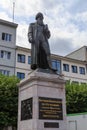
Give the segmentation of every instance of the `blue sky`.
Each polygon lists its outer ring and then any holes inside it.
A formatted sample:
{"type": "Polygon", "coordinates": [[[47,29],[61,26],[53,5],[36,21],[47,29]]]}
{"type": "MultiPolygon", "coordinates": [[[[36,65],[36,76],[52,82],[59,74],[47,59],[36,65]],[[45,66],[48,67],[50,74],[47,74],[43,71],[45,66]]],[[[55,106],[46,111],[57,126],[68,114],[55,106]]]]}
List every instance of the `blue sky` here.
{"type": "Polygon", "coordinates": [[[47,23],[51,32],[51,37],[49,41],[51,52],[52,53],[60,55],[66,55],[71,52],[85,45],[87,46],[87,0],[45,0],[23,0],[25,1],[19,0],[0,0],[0,19],[2,19],[7,20],[12,22],[13,6],[13,2],[15,2],[14,15],[15,13],[14,22],[18,24],[17,35],[17,40],[16,44],[22,46],[30,48],[30,44],[28,43],[27,36],[28,27],[31,22],[35,22],[35,16],[38,12],[42,12],[44,15],[44,23],[47,23]]]}

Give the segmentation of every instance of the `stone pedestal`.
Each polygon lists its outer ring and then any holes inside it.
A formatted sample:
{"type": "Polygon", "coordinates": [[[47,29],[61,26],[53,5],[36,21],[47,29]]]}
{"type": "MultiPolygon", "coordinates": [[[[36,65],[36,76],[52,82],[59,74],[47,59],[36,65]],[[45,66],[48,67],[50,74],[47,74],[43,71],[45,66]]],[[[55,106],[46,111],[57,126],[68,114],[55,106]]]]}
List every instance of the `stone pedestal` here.
{"type": "Polygon", "coordinates": [[[56,130],[66,130],[66,114],[65,89],[65,82],[62,77],[58,76],[60,75],[46,73],[34,71],[25,79],[20,82],[19,87],[19,97],[18,114],[18,130],[56,130]]]}

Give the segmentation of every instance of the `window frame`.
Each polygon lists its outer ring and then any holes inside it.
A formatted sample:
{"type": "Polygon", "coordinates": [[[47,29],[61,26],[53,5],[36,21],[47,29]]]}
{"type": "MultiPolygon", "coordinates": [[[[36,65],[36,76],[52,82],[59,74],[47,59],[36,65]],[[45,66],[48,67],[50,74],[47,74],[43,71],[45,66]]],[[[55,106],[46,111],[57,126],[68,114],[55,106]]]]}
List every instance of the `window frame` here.
{"type": "Polygon", "coordinates": [[[10,75],[10,71],[8,70],[6,70],[0,69],[0,73],[4,75],[9,76],[10,75]]]}
{"type": "Polygon", "coordinates": [[[11,59],[11,52],[6,51],[4,50],[0,50],[0,58],[7,59],[11,59]]]}
{"type": "Polygon", "coordinates": [[[3,32],[2,33],[2,40],[5,41],[11,42],[12,40],[12,34],[7,33],[3,32]]]}
{"type": "Polygon", "coordinates": [[[78,73],[78,67],[75,65],[70,66],[72,67],[72,73],[78,73]]]}
{"type": "Polygon", "coordinates": [[[25,73],[21,72],[17,72],[17,77],[22,80],[23,79],[25,78],[25,73]]]}
{"type": "Polygon", "coordinates": [[[23,54],[17,54],[17,62],[21,63],[25,63],[26,59],[26,56],[23,54]]]}
{"type": "Polygon", "coordinates": [[[85,75],[86,71],[85,73],[85,67],[79,67],[79,73],[85,75]]]}
{"type": "Polygon", "coordinates": [[[51,64],[52,62],[52,68],[57,70],[57,73],[60,74],[61,72],[61,60],[52,59],[51,64]],[[54,64],[54,65],[53,66],[53,64],[54,64]]]}
{"type": "Polygon", "coordinates": [[[63,63],[63,71],[69,72],[69,64],[63,63]]]}
{"type": "Polygon", "coordinates": [[[31,56],[28,56],[28,64],[31,64],[31,56]]]}

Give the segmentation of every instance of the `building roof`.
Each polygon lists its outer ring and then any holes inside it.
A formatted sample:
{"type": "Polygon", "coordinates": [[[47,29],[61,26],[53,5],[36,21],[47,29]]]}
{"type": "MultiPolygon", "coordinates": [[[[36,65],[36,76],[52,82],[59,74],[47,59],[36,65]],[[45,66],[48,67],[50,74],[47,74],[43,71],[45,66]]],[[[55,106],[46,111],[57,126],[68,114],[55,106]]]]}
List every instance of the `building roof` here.
{"type": "Polygon", "coordinates": [[[18,24],[4,20],[0,19],[0,24],[3,25],[9,26],[12,27],[17,28],[18,24]]]}
{"type": "Polygon", "coordinates": [[[66,57],[72,54],[73,54],[78,51],[82,49],[83,48],[87,48],[87,46],[83,46],[81,47],[78,49],[77,49],[74,51],[66,55],[66,57]]]}
{"type": "Polygon", "coordinates": [[[17,46],[16,45],[16,50],[21,50],[22,51],[29,52],[30,54],[31,50],[31,49],[25,47],[17,46]]]}

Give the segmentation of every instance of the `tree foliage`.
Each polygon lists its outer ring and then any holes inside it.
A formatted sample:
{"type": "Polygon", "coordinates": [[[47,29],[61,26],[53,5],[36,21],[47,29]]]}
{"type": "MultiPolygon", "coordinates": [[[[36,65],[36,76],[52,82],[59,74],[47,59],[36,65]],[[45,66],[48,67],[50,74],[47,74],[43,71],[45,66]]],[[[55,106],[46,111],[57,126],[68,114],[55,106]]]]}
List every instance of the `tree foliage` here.
{"type": "Polygon", "coordinates": [[[81,84],[81,85],[73,83],[70,84],[68,81],[66,84],[66,99],[67,113],[69,114],[76,113],[87,112],[87,84],[81,84]]]}
{"type": "Polygon", "coordinates": [[[18,89],[17,84],[19,81],[20,80],[16,78],[18,77],[13,76],[7,77],[9,76],[5,76],[1,74],[0,75],[0,127],[7,126],[16,126],[17,122],[17,118],[18,102],[18,89]]]}

